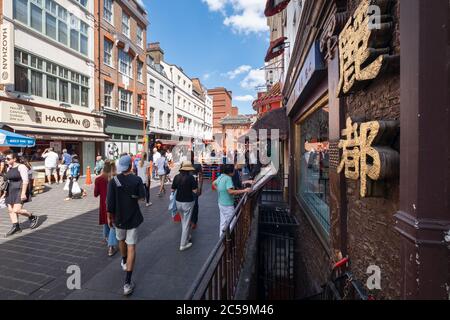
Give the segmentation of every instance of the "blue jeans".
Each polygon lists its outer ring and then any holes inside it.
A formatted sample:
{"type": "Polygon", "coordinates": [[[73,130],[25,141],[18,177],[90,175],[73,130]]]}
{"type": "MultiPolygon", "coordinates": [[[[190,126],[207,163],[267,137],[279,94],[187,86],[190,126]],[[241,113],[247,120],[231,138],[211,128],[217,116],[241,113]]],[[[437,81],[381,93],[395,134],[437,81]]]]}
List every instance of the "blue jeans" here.
{"type": "Polygon", "coordinates": [[[116,246],[118,245],[118,241],[116,237],[116,233],[115,228],[110,228],[107,223],[106,225],[103,225],[103,232],[104,238],[108,238],[108,246],[116,246]]]}

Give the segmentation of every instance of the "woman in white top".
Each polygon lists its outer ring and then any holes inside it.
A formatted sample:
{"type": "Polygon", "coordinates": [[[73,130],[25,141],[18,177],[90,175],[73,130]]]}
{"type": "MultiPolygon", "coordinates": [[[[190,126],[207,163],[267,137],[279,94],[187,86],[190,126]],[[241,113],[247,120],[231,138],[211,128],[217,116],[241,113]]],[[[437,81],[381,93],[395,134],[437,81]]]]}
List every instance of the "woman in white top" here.
{"type": "Polygon", "coordinates": [[[147,207],[153,205],[150,201],[150,190],[151,180],[150,163],[147,159],[147,153],[143,152],[142,155],[137,167],[137,174],[142,180],[145,188],[146,198],[146,205],[147,207]]]}
{"type": "Polygon", "coordinates": [[[157,173],[160,179],[160,189],[158,194],[159,198],[162,194],[166,192],[165,187],[164,187],[166,179],[167,171],[166,171],[168,167],[167,164],[167,160],[165,156],[165,150],[161,151],[161,157],[157,159],[156,164],[155,164],[157,168],[157,173]]]}
{"type": "Polygon", "coordinates": [[[22,215],[28,217],[30,224],[30,228],[33,229],[38,226],[38,217],[29,212],[23,208],[23,204],[29,201],[31,195],[28,188],[29,180],[29,169],[23,164],[19,163],[18,155],[10,150],[5,152],[8,169],[6,175],[8,181],[7,196],[6,194],[5,204],[8,205],[8,209],[11,221],[13,225],[9,232],[5,235],[7,237],[20,232],[21,230],[18,219],[18,215],[22,215]]]}

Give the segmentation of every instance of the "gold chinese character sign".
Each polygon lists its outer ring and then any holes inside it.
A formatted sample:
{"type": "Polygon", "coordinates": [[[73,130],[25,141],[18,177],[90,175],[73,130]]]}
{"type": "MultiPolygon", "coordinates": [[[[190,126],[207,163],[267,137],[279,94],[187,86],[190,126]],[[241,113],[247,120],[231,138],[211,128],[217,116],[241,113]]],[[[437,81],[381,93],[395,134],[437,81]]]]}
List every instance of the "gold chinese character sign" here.
{"type": "Polygon", "coordinates": [[[345,26],[339,37],[339,51],[340,77],[337,95],[343,95],[359,89],[368,81],[376,78],[384,67],[388,64],[390,58],[389,54],[391,50],[389,44],[391,40],[393,24],[388,14],[390,0],[362,0],[359,6],[354,13],[345,26]]]}
{"type": "Polygon", "coordinates": [[[367,193],[367,185],[368,179],[375,181],[394,177],[398,176],[399,154],[389,146],[393,139],[398,132],[398,123],[394,121],[373,121],[360,124],[353,123],[351,118],[347,118],[346,128],[342,132],[342,136],[346,138],[339,141],[339,149],[342,149],[342,158],[337,170],[340,174],[345,168],[345,174],[346,178],[354,180],[360,179],[360,193],[361,197],[365,197],[367,193]]]}

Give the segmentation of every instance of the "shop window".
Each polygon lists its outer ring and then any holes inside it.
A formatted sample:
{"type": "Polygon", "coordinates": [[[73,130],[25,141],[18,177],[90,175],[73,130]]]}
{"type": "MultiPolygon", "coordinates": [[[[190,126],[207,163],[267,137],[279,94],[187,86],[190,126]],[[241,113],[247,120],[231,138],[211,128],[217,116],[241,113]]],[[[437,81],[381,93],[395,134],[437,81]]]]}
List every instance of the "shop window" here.
{"type": "Polygon", "coordinates": [[[297,183],[297,194],[308,215],[312,216],[328,237],[330,229],[330,221],[329,198],[330,191],[329,184],[329,119],[328,108],[324,107],[316,111],[299,123],[296,131],[299,156],[297,183]]]}

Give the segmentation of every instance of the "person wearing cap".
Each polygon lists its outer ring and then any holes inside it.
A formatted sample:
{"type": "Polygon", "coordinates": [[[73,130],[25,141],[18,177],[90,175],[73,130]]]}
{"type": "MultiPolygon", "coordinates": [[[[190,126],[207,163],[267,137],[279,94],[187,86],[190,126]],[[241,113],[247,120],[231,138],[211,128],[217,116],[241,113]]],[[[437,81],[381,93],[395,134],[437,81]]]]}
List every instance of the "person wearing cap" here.
{"type": "Polygon", "coordinates": [[[195,169],[190,161],[184,161],[179,169],[180,173],[174,177],[172,185],[172,192],[176,192],[176,205],[181,218],[182,232],[180,244],[180,252],[189,249],[192,245],[190,234],[191,228],[191,217],[195,202],[194,194],[196,194],[198,190],[198,186],[196,180],[190,173],[195,171],[195,169]]]}
{"type": "Polygon", "coordinates": [[[127,296],[133,293],[135,285],[132,281],[132,273],[134,268],[136,252],[136,247],[138,240],[138,228],[144,220],[140,208],[138,201],[145,198],[145,189],[141,178],[133,174],[133,167],[132,158],[128,155],[124,155],[118,160],[117,171],[121,173],[115,177],[108,183],[107,202],[107,221],[110,228],[116,226],[116,236],[119,243],[119,248],[122,255],[121,264],[122,270],[126,271],[126,275],[123,294],[127,296]]]}

